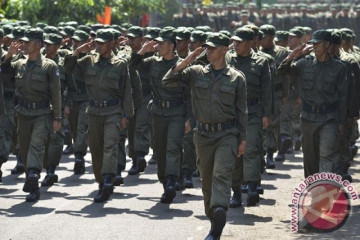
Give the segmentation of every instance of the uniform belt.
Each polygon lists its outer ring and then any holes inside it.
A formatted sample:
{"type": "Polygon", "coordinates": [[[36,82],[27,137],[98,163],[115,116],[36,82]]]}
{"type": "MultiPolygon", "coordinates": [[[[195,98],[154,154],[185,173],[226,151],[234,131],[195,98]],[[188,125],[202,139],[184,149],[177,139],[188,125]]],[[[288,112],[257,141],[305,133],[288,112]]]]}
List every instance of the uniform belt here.
{"type": "Polygon", "coordinates": [[[50,107],[50,102],[48,100],[36,102],[31,102],[25,101],[20,99],[19,101],[19,105],[22,107],[33,110],[48,108],[50,107]]]}
{"type": "Polygon", "coordinates": [[[4,92],[3,97],[4,95],[4,99],[11,99],[14,95],[14,93],[12,92],[4,92]]]}
{"type": "Polygon", "coordinates": [[[259,103],[259,98],[250,98],[248,99],[247,100],[247,106],[252,106],[258,103],[259,103]]]}
{"type": "Polygon", "coordinates": [[[163,108],[173,108],[181,105],[184,104],[184,100],[182,99],[165,100],[161,100],[154,98],[153,101],[154,104],[159,106],[163,108]]]}
{"type": "Polygon", "coordinates": [[[86,88],[87,87],[83,87],[81,88],[77,88],[76,92],[78,95],[82,95],[87,93],[86,88]]]}
{"type": "Polygon", "coordinates": [[[198,130],[200,130],[208,132],[216,132],[221,131],[232,128],[235,126],[236,126],[236,120],[232,120],[221,123],[217,123],[213,124],[202,123],[198,121],[196,122],[196,126],[198,130]]]}
{"type": "Polygon", "coordinates": [[[117,99],[109,99],[101,101],[91,99],[90,101],[89,99],[89,104],[92,106],[96,107],[101,108],[111,107],[119,104],[120,103],[120,99],[116,98],[117,99]]]}
{"type": "Polygon", "coordinates": [[[274,88],[275,92],[279,91],[283,89],[283,84],[281,83],[277,84],[275,84],[274,88]]]}
{"type": "Polygon", "coordinates": [[[303,105],[303,111],[310,113],[321,114],[325,114],[336,111],[337,107],[337,104],[335,104],[324,106],[316,106],[310,105],[304,102],[303,105]]]}

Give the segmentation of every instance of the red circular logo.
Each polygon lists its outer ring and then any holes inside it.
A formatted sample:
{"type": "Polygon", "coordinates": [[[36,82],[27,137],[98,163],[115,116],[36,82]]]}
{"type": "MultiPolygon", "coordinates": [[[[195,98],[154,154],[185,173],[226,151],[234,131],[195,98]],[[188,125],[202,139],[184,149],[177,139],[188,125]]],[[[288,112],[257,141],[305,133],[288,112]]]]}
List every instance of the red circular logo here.
{"type": "Polygon", "coordinates": [[[300,208],[304,217],[307,222],[313,229],[328,232],[333,231],[341,227],[346,221],[349,216],[350,212],[350,200],[347,194],[344,189],[337,184],[332,182],[320,182],[310,186],[309,188],[305,190],[303,194],[301,203],[300,208]]]}

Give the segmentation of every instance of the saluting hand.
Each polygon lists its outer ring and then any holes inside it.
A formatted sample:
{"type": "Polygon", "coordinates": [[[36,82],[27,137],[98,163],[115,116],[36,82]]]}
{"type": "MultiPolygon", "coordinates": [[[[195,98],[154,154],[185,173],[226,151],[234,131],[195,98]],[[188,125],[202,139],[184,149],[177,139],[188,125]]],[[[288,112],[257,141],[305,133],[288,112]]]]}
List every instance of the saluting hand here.
{"type": "Polygon", "coordinates": [[[5,57],[5,61],[14,55],[19,53],[20,52],[21,52],[23,44],[18,42],[12,42],[9,48],[6,56],[5,57]]]}
{"type": "Polygon", "coordinates": [[[94,49],[95,47],[95,43],[93,40],[92,42],[88,42],[80,46],[74,51],[73,56],[77,56],[81,53],[87,53],[94,49]]]}
{"type": "Polygon", "coordinates": [[[191,130],[191,124],[189,120],[188,119],[185,123],[185,133],[189,133],[191,130]]]}
{"type": "Polygon", "coordinates": [[[156,41],[147,41],[149,42],[145,42],[142,46],[142,47],[138,53],[139,55],[143,55],[149,52],[153,52],[156,51],[157,43],[156,41]]]}
{"type": "Polygon", "coordinates": [[[285,61],[288,62],[289,62],[298,57],[302,55],[303,53],[304,48],[305,50],[306,44],[303,44],[301,45],[296,48],[286,57],[285,61]]]}
{"type": "Polygon", "coordinates": [[[124,116],[121,120],[120,125],[120,127],[121,125],[120,130],[123,130],[127,128],[128,123],[128,119],[125,117],[124,116]]]}

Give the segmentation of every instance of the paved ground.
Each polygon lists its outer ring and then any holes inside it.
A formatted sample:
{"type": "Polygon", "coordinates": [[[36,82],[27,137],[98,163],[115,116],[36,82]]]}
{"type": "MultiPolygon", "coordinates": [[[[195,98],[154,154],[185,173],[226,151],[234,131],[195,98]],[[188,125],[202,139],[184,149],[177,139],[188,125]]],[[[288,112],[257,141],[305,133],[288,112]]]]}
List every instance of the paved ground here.
{"type": "MultiPolygon", "coordinates": [[[[137,176],[128,176],[125,171],[125,185],[116,188],[111,200],[104,204],[93,204],[93,198],[97,191],[98,186],[94,181],[90,161],[90,153],[86,157],[86,174],[79,176],[72,174],[74,157],[64,157],[57,172],[61,180],[54,187],[41,189],[41,200],[33,204],[25,202],[26,193],[21,191],[24,180],[24,175],[16,176],[10,175],[10,170],[15,164],[14,155],[2,168],[4,173],[3,182],[0,186],[0,239],[89,239],[154,239],[158,240],[179,239],[191,240],[202,239],[207,235],[210,225],[203,212],[203,205],[199,179],[194,180],[196,188],[178,192],[173,204],[169,205],[159,203],[159,198],[162,192],[162,186],[158,183],[156,175],[156,166],[152,165],[147,168],[144,174],[137,176]]],[[[270,170],[263,174],[263,186],[266,192],[261,197],[260,205],[256,207],[232,209],[228,210],[228,223],[225,228],[221,239],[329,239],[360,239],[360,200],[352,202],[352,213],[347,223],[340,229],[334,232],[325,234],[313,233],[301,233],[291,234],[290,229],[290,206],[293,190],[303,179],[302,155],[299,151],[292,155],[288,155],[285,163],[277,163],[276,170],[270,170]]],[[[353,185],[360,194],[360,157],[356,157],[351,169],[354,180],[353,185]]],[[[129,161],[127,167],[131,167],[129,161]]]]}

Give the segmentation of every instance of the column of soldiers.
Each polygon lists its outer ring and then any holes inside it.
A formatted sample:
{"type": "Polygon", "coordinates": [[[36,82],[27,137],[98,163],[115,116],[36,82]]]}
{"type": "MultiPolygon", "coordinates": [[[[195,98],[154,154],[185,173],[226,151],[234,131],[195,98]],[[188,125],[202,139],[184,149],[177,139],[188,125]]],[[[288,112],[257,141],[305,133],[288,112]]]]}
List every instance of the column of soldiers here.
{"type": "Polygon", "coordinates": [[[226,222],[226,212],[229,207],[242,207],[242,193],[247,193],[247,206],[256,206],[260,201],[262,173],[277,167],[274,160],[285,161],[285,155],[302,147],[304,154],[304,176],[324,171],[334,172],[351,181],[348,171],[353,158],[357,131],[356,121],[359,117],[360,55],[355,46],[356,34],[349,28],[312,31],[306,26],[295,26],[288,31],[277,31],[274,25],[266,24],[259,26],[249,24],[255,20],[247,18],[232,34],[228,31],[213,32],[210,26],[149,28],[125,25],[79,25],[75,22],[62,23],[57,27],[40,23],[34,28],[23,22],[4,25],[0,31],[1,54],[0,123],[0,166],[8,160],[11,151],[19,156],[16,172],[22,164],[26,177],[23,190],[29,193],[25,201],[34,202],[40,199],[39,179],[42,169],[46,168],[46,174],[40,185],[49,187],[59,181],[55,171],[61,160],[61,155],[66,141],[65,130],[69,124],[74,144],[74,174],[85,174],[85,155],[90,147],[92,169],[100,190],[93,199],[97,203],[108,201],[115,187],[125,183],[122,174],[126,167],[126,137],[132,165],[127,174],[134,175],[145,172],[147,164],[156,163],[158,179],[164,185],[160,203],[173,203],[178,190],[194,187],[191,174],[196,170],[200,173],[206,216],[211,220],[211,229],[206,239],[219,239],[226,222]],[[144,159],[153,147],[153,159],[148,162],[144,159]]]}

